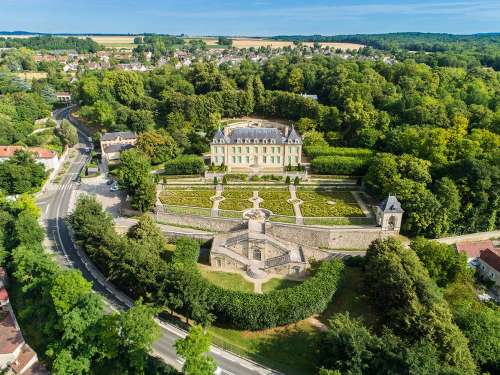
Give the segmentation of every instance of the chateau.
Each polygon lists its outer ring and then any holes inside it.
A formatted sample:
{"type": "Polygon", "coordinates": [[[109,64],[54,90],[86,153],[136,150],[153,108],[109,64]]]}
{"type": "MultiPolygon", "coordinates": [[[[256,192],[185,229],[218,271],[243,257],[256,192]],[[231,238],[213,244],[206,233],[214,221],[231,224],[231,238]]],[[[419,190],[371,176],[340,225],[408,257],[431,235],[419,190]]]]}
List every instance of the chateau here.
{"type": "Polygon", "coordinates": [[[302,140],[294,128],[279,124],[269,124],[273,126],[264,126],[256,121],[234,124],[216,132],[211,143],[210,159],[212,164],[216,166],[226,165],[228,171],[255,172],[282,172],[286,166],[297,166],[301,164],[302,140]]]}

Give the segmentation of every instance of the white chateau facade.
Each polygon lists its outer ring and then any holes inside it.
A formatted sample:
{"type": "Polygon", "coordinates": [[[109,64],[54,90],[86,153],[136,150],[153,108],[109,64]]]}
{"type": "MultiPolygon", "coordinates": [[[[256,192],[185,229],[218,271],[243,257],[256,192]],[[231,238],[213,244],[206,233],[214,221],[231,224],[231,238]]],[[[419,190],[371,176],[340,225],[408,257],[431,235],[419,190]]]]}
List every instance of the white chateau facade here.
{"type": "Polygon", "coordinates": [[[235,171],[248,172],[252,171],[267,172],[279,172],[289,165],[296,166],[301,165],[302,145],[302,139],[294,128],[278,124],[274,127],[263,127],[261,123],[251,122],[232,125],[217,131],[211,143],[210,158],[211,164],[217,166],[226,165],[229,171],[235,171]]]}

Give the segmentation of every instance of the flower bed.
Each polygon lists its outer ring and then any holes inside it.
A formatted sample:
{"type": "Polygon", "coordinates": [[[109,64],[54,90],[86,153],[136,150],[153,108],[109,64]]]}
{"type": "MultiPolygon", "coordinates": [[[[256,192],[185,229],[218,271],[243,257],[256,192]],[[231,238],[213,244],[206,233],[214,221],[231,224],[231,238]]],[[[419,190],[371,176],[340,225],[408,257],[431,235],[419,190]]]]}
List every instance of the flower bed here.
{"type": "Polygon", "coordinates": [[[225,199],[220,203],[219,208],[223,210],[242,211],[253,207],[253,203],[247,200],[252,198],[253,194],[252,190],[244,189],[228,189],[226,188],[222,194],[225,199]]]}
{"type": "Polygon", "coordinates": [[[168,205],[183,206],[199,207],[204,208],[212,208],[213,202],[209,199],[215,195],[215,191],[210,189],[205,190],[169,190],[161,192],[160,197],[160,201],[164,204],[168,205]]]}
{"type": "Polygon", "coordinates": [[[363,211],[361,209],[357,204],[354,198],[350,192],[339,192],[323,190],[319,190],[317,191],[310,191],[304,192],[300,190],[297,194],[298,198],[302,200],[301,210],[303,217],[364,217],[363,211]]]}
{"type": "Polygon", "coordinates": [[[259,190],[259,197],[264,200],[260,203],[260,207],[267,209],[278,215],[291,216],[295,216],[292,204],[288,203],[288,201],[291,197],[288,191],[259,190]]]}

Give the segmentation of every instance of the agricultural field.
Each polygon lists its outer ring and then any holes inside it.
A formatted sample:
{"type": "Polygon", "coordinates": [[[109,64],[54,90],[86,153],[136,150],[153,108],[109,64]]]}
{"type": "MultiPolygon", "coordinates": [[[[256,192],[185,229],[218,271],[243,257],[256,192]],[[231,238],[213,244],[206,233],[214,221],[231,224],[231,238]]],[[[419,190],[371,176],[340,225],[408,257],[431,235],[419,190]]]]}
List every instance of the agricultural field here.
{"type": "Polygon", "coordinates": [[[263,202],[260,203],[260,207],[267,209],[278,215],[291,216],[295,216],[293,205],[286,201],[291,198],[289,191],[284,190],[259,190],[259,197],[263,199],[263,202]]]}
{"type": "Polygon", "coordinates": [[[249,189],[228,189],[226,188],[222,194],[225,199],[220,203],[219,208],[225,210],[242,211],[253,207],[253,203],[247,200],[252,198],[253,192],[249,189]]]}
{"type": "Polygon", "coordinates": [[[160,193],[160,201],[164,204],[168,205],[183,206],[197,207],[204,208],[210,208],[213,206],[213,202],[209,199],[215,195],[215,191],[211,189],[207,189],[203,190],[199,189],[200,190],[167,190],[160,193]]]}
{"type": "MultiPolygon", "coordinates": [[[[135,46],[133,42],[135,36],[90,36],[94,41],[108,48],[125,49],[133,49],[135,46]]],[[[85,36],[81,38],[86,38],[85,36]]]]}
{"type": "Polygon", "coordinates": [[[304,217],[365,217],[361,209],[350,192],[340,192],[323,190],[313,191],[299,191],[296,196],[304,202],[301,205],[301,212],[304,217]]]}
{"type": "MultiPolygon", "coordinates": [[[[255,47],[253,48],[265,47],[269,46],[272,48],[281,48],[285,47],[294,46],[293,42],[285,41],[279,41],[267,39],[253,38],[231,38],[233,41],[233,46],[237,48],[248,48],[255,47]]],[[[336,43],[330,42],[328,43],[319,43],[323,47],[329,46],[327,47],[339,48],[343,50],[358,50],[364,46],[360,44],[346,43],[336,43]]],[[[315,43],[302,43],[307,46],[311,46],[315,43]]]]}

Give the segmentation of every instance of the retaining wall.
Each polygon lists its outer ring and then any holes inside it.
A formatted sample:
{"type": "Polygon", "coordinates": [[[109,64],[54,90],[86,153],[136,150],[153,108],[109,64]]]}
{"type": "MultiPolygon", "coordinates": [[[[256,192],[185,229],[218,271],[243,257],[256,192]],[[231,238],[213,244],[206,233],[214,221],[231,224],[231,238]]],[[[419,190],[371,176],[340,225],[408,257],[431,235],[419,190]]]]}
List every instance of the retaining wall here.
{"type": "Polygon", "coordinates": [[[203,229],[208,231],[217,232],[227,232],[245,229],[247,226],[247,221],[242,219],[232,219],[213,217],[206,217],[190,215],[163,213],[160,212],[155,214],[156,220],[163,223],[180,226],[186,226],[203,229]]]}

